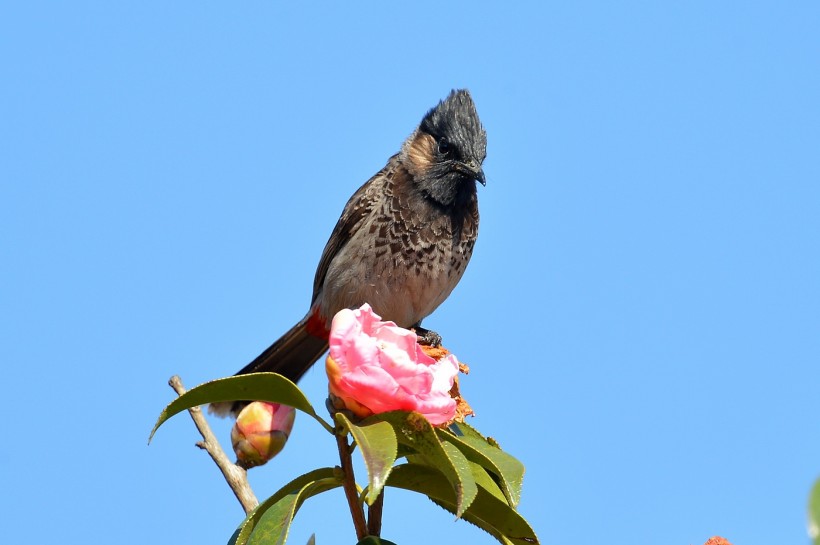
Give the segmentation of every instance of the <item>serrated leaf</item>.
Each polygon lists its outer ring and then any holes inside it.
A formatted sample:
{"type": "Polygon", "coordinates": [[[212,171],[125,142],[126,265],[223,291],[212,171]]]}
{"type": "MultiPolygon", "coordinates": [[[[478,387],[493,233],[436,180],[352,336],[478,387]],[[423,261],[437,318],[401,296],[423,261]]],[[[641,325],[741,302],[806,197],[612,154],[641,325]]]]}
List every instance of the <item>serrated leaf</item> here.
{"type": "Polygon", "coordinates": [[[284,545],[292,522],[298,510],[305,500],[322,492],[342,486],[340,481],[333,478],[311,482],[298,491],[287,495],[268,508],[262,516],[251,535],[247,545],[284,545]]]}
{"type": "Polygon", "coordinates": [[[396,460],[398,452],[398,444],[395,431],[388,422],[376,421],[366,425],[355,425],[340,411],[335,417],[338,423],[345,427],[353,436],[364,460],[368,473],[369,482],[367,494],[365,500],[369,506],[373,504],[381,492],[396,460]]]}
{"type": "Polygon", "coordinates": [[[322,468],[303,474],[285,485],[250,512],[237,530],[236,537],[231,545],[245,545],[253,534],[268,510],[281,503],[277,509],[279,515],[286,514],[290,508],[295,516],[294,508],[298,509],[299,493],[303,496],[301,501],[311,496],[342,485],[342,477],[335,468],[322,468]],[[313,483],[324,483],[325,488],[311,490],[311,494],[307,496],[302,492],[313,483]],[[294,493],[298,496],[289,499],[294,493]]]}
{"type": "MultiPolygon", "coordinates": [[[[535,545],[539,543],[536,535],[525,519],[514,508],[479,485],[479,492],[471,507],[463,514],[462,518],[485,530],[505,545],[535,545]]],[[[430,467],[409,463],[395,467],[388,480],[388,486],[396,487],[418,492],[426,495],[439,505],[451,512],[456,513],[456,497],[443,474],[430,467]]]]}
{"type": "Polygon", "coordinates": [[[415,454],[415,450],[408,446],[402,443],[399,443],[398,448],[397,459],[400,458],[405,457],[409,455],[415,454]]]}
{"type": "Polygon", "coordinates": [[[460,500],[460,505],[456,514],[460,518],[462,513],[467,510],[475,499],[478,493],[478,487],[474,478],[470,463],[463,453],[453,445],[449,443],[442,443],[442,446],[456,469],[462,486],[462,497],[460,500]]]}
{"type": "Polygon", "coordinates": [[[485,468],[480,465],[473,462],[469,462],[472,473],[476,484],[500,500],[508,503],[508,500],[495,479],[487,472],[485,468]]]}
{"type": "MultiPolygon", "coordinates": [[[[471,463],[454,446],[447,443],[442,443],[444,447],[457,470],[461,482],[465,484],[464,489],[464,506],[461,511],[465,511],[474,500],[477,493],[477,480],[473,465],[483,473],[483,480],[494,482],[490,476],[481,467],[471,463]]],[[[440,469],[430,459],[419,454],[413,453],[406,456],[407,461],[411,464],[415,464],[431,468],[435,470],[440,469]]],[[[457,519],[462,515],[457,514],[457,519]]],[[[504,499],[503,493],[500,498],[504,499]]],[[[479,480],[482,477],[479,473],[479,480]]],[[[497,484],[494,488],[498,489],[497,484]]]]}
{"type": "Polygon", "coordinates": [[[156,430],[172,416],[191,408],[210,403],[240,400],[257,400],[288,405],[311,416],[332,433],[333,428],[318,415],[302,391],[291,381],[277,373],[253,373],[224,378],[210,381],[189,390],[169,404],[161,413],[149,437],[149,444],[156,430]]]}
{"type": "Polygon", "coordinates": [[[810,494],[808,510],[808,532],[813,544],[816,545],[820,545],[820,478],[815,483],[810,494]]]}
{"type": "Polygon", "coordinates": [[[510,505],[514,507],[519,504],[525,469],[524,465],[518,460],[498,447],[496,443],[484,437],[476,430],[467,424],[463,423],[452,424],[447,430],[437,430],[440,438],[456,446],[469,460],[482,466],[488,471],[498,477],[500,486],[510,505]]]}
{"type": "Polygon", "coordinates": [[[237,528],[232,535],[227,544],[228,545],[236,545],[240,532],[240,528],[237,528]]]}
{"type": "Polygon", "coordinates": [[[365,424],[377,421],[388,422],[394,429],[398,442],[413,449],[417,454],[423,457],[425,464],[442,472],[450,483],[456,495],[456,516],[460,517],[474,497],[475,484],[468,466],[462,463],[461,456],[458,460],[460,466],[456,467],[456,460],[452,459],[440,440],[434,429],[424,416],[418,413],[403,411],[392,411],[375,415],[365,420],[365,424]]]}

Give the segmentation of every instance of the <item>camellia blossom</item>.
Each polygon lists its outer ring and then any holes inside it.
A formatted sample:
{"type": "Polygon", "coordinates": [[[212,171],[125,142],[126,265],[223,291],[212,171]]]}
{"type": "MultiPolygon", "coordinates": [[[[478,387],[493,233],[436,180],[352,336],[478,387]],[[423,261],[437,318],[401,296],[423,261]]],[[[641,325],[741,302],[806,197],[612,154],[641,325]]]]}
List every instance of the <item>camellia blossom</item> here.
{"type": "Polygon", "coordinates": [[[264,464],[275,456],[283,449],[292,429],[295,418],[295,410],[291,407],[284,405],[259,401],[254,401],[246,406],[238,415],[234,426],[231,431],[232,444],[237,457],[238,465],[248,468],[264,464]]]}
{"type": "Polygon", "coordinates": [[[330,351],[326,363],[330,393],[340,399],[348,410],[361,417],[394,410],[416,411],[426,417],[431,424],[440,425],[452,420],[456,413],[456,401],[449,395],[460,367],[457,360],[451,353],[437,361],[423,352],[413,331],[398,327],[395,323],[382,321],[366,303],[357,310],[344,309],[335,315],[332,322],[329,341],[330,351]]]}

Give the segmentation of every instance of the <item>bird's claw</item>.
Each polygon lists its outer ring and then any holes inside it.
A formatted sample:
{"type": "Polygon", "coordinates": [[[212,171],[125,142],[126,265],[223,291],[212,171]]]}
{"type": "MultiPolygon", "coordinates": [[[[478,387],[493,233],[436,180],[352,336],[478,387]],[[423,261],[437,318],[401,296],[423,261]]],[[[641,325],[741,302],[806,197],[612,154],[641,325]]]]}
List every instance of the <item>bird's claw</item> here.
{"type": "Polygon", "coordinates": [[[441,346],[442,338],[437,332],[424,328],[419,325],[416,325],[412,327],[418,338],[418,344],[434,347],[438,347],[441,346]]]}

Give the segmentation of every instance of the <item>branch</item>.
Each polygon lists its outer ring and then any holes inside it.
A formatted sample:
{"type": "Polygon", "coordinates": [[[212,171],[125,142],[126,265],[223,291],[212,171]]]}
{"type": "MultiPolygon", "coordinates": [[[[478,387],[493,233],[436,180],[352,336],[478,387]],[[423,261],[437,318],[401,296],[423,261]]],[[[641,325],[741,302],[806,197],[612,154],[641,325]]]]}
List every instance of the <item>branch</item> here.
{"type": "Polygon", "coordinates": [[[351,456],[346,434],[341,434],[337,431],[336,438],[339,451],[341,464],[344,475],[343,487],[348,502],[357,536],[357,540],[361,540],[368,535],[364,514],[359,498],[355,481],[351,456]]]}
{"type": "Polygon", "coordinates": [[[381,535],[382,517],[384,498],[384,487],[376,499],[376,500],[368,509],[368,516],[367,520],[368,526],[368,535],[379,537],[381,535]]]}
{"type": "MultiPolygon", "coordinates": [[[[202,413],[200,407],[192,407],[188,411],[203,439],[195,444],[206,451],[211,457],[222,473],[226,481],[234,493],[246,514],[255,508],[259,503],[247,479],[247,474],[246,470],[234,464],[224,452],[202,413]]],[[[186,392],[181,379],[175,375],[169,380],[169,384],[175,391],[180,396],[186,392]]]]}

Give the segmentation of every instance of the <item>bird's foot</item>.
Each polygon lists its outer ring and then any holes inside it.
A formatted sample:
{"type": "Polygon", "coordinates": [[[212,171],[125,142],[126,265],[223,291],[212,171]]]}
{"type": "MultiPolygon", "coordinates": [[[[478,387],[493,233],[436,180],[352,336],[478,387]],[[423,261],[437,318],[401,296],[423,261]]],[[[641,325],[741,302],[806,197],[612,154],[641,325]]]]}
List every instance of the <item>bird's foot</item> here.
{"type": "Polygon", "coordinates": [[[417,335],[419,344],[428,346],[437,347],[441,346],[442,340],[442,336],[435,332],[422,327],[418,324],[411,327],[417,335]]]}

